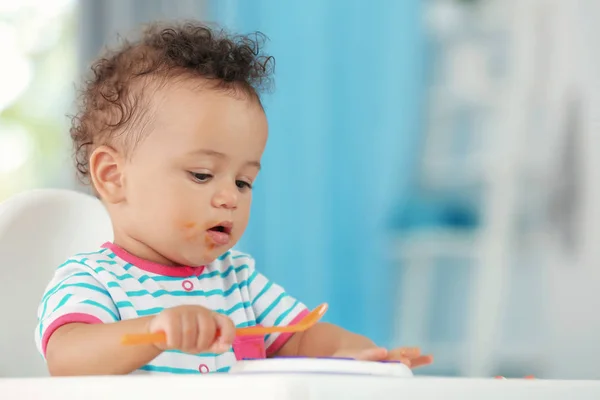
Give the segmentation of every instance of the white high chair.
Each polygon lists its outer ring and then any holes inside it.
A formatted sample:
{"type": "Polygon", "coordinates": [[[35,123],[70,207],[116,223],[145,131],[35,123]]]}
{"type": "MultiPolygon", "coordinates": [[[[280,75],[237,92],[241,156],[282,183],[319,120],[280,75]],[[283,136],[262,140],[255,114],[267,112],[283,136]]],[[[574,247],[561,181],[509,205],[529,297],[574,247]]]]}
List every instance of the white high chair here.
{"type": "Polygon", "coordinates": [[[111,222],[105,209],[99,200],[91,196],[73,191],[53,189],[42,189],[25,192],[14,196],[0,204],[0,377],[18,377],[47,375],[45,363],[37,351],[34,340],[34,331],[37,321],[37,309],[39,302],[55,268],[71,256],[79,252],[93,251],[99,248],[104,242],[112,240],[113,236],[111,222]]]}

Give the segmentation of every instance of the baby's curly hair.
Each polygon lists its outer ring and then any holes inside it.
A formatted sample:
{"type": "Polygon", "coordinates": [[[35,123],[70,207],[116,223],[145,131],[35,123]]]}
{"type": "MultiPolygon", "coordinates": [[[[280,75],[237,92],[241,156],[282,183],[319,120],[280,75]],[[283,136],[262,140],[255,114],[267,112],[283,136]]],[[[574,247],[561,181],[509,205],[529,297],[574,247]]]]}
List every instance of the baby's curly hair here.
{"type": "Polygon", "coordinates": [[[89,178],[89,157],[97,146],[110,143],[118,136],[128,152],[143,138],[152,117],[148,114],[151,97],[147,90],[161,87],[176,79],[181,80],[199,78],[212,89],[229,91],[243,94],[260,103],[259,94],[270,85],[275,60],[261,51],[266,37],[258,32],[251,35],[230,35],[221,29],[217,31],[197,22],[183,22],[173,24],[155,23],[147,27],[138,41],[125,41],[119,49],[109,51],[92,65],[92,77],[85,82],[81,92],[78,113],[73,117],[70,132],[73,143],[75,161],[79,178],[87,182],[89,178]]]}

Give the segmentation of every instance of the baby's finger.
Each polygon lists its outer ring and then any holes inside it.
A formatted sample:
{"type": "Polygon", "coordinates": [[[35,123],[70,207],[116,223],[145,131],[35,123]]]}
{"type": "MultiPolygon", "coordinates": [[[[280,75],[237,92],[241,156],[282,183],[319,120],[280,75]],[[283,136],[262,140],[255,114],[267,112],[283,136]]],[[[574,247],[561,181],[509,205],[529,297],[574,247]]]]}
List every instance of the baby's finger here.
{"type": "Polygon", "coordinates": [[[388,350],[384,348],[378,347],[380,348],[372,348],[360,351],[355,358],[356,360],[367,361],[380,361],[385,359],[388,355],[388,350]]]}
{"type": "Polygon", "coordinates": [[[421,356],[421,352],[420,348],[415,348],[417,347],[409,348],[397,348],[390,351],[390,356],[401,358],[399,357],[406,357],[412,359],[416,358],[420,356],[421,356]]]}
{"type": "Polygon", "coordinates": [[[417,357],[411,360],[411,364],[410,366],[411,368],[415,368],[431,364],[433,363],[433,356],[429,355],[425,355],[417,357]]]}
{"type": "Polygon", "coordinates": [[[173,315],[163,316],[159,315],[158,317],[159,319],[156,324],[153,328],[152,332],[164,331],[166,338],[166,343],[164,347],[167,349],[178,349],[181,345],[181,321],[179,315],[171,316],[173,315]]]}
{"type": "Polygon", "coordinates": [[[214,341],[216,330],[216,325],[214,320],[209,313],[204,313],[196,315],[196,321],[198,329],[196,348],[199,352],[205,351],[210,348],[214,341]]]}
{"type": "Polygon", "coordinates": [[[196,316],[192,313],[186,313],[181,315],[181,333],[182,341],[180,347],[182,351],[193,353],[195,352],[197,343],[198,335],[198,327],[196,321],[196,316]]]}
{"type": "Polygon", "coordinates": [[[214,319],[217,327],[218,337],[216,337],[212,347],[214,352],[219,353],[226,352],[231,346],[235,338],[235,326],[232,320],[226,316],[221,314],[215,313],[214,315],[214,319]]]}

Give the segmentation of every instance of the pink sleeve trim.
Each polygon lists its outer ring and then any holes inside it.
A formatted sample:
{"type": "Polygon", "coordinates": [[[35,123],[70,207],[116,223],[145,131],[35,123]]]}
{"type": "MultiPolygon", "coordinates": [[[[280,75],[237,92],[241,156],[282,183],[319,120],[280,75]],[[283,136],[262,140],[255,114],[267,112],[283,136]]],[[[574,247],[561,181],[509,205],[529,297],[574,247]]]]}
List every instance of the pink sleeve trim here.
{"type": "Polygon", "coordinates": [[[96,324],[103,323],[100,319],[92,315],[83,313],[71,313],[62,316],[53,321],[45,330],[41,342],[42,346],[42,350],[44,357],[46,354],[46,348],[49,340],[52,334],[59,328],[67,324],[73,323],[77,323],[96,324]]]}
{"type": "MultiPolygon", "coordinates": [[[[292,337],[293,333],[282,333],[267,349],[267,357],[271,356],[275,354],[286,344],[288,340],[292,337]]],[[[302,319],[309,313],[308,309],[305,309],[297,315],[288,325],[294,324],[298,322],[302,319]]]]}

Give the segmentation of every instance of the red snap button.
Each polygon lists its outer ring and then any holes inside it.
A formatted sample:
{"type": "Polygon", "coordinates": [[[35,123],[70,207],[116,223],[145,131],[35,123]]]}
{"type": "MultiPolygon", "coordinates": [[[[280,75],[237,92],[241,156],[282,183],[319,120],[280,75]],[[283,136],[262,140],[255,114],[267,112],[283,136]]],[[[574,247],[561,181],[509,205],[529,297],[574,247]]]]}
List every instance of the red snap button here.
{"type": "Polygon", "coordinates": [[[206,364],[201,364],[199,367],[199,372],[203,374],[207,373],[209,372],[209,368],[208,367],[206,364]]]}
{"type": "Polygon", "coordinates": [[[191,291],[193,288],[193,283],[191,282],[192,281],[186,280],[182,282],[182,286],[184,290],[189,291],[191,291]]]}

